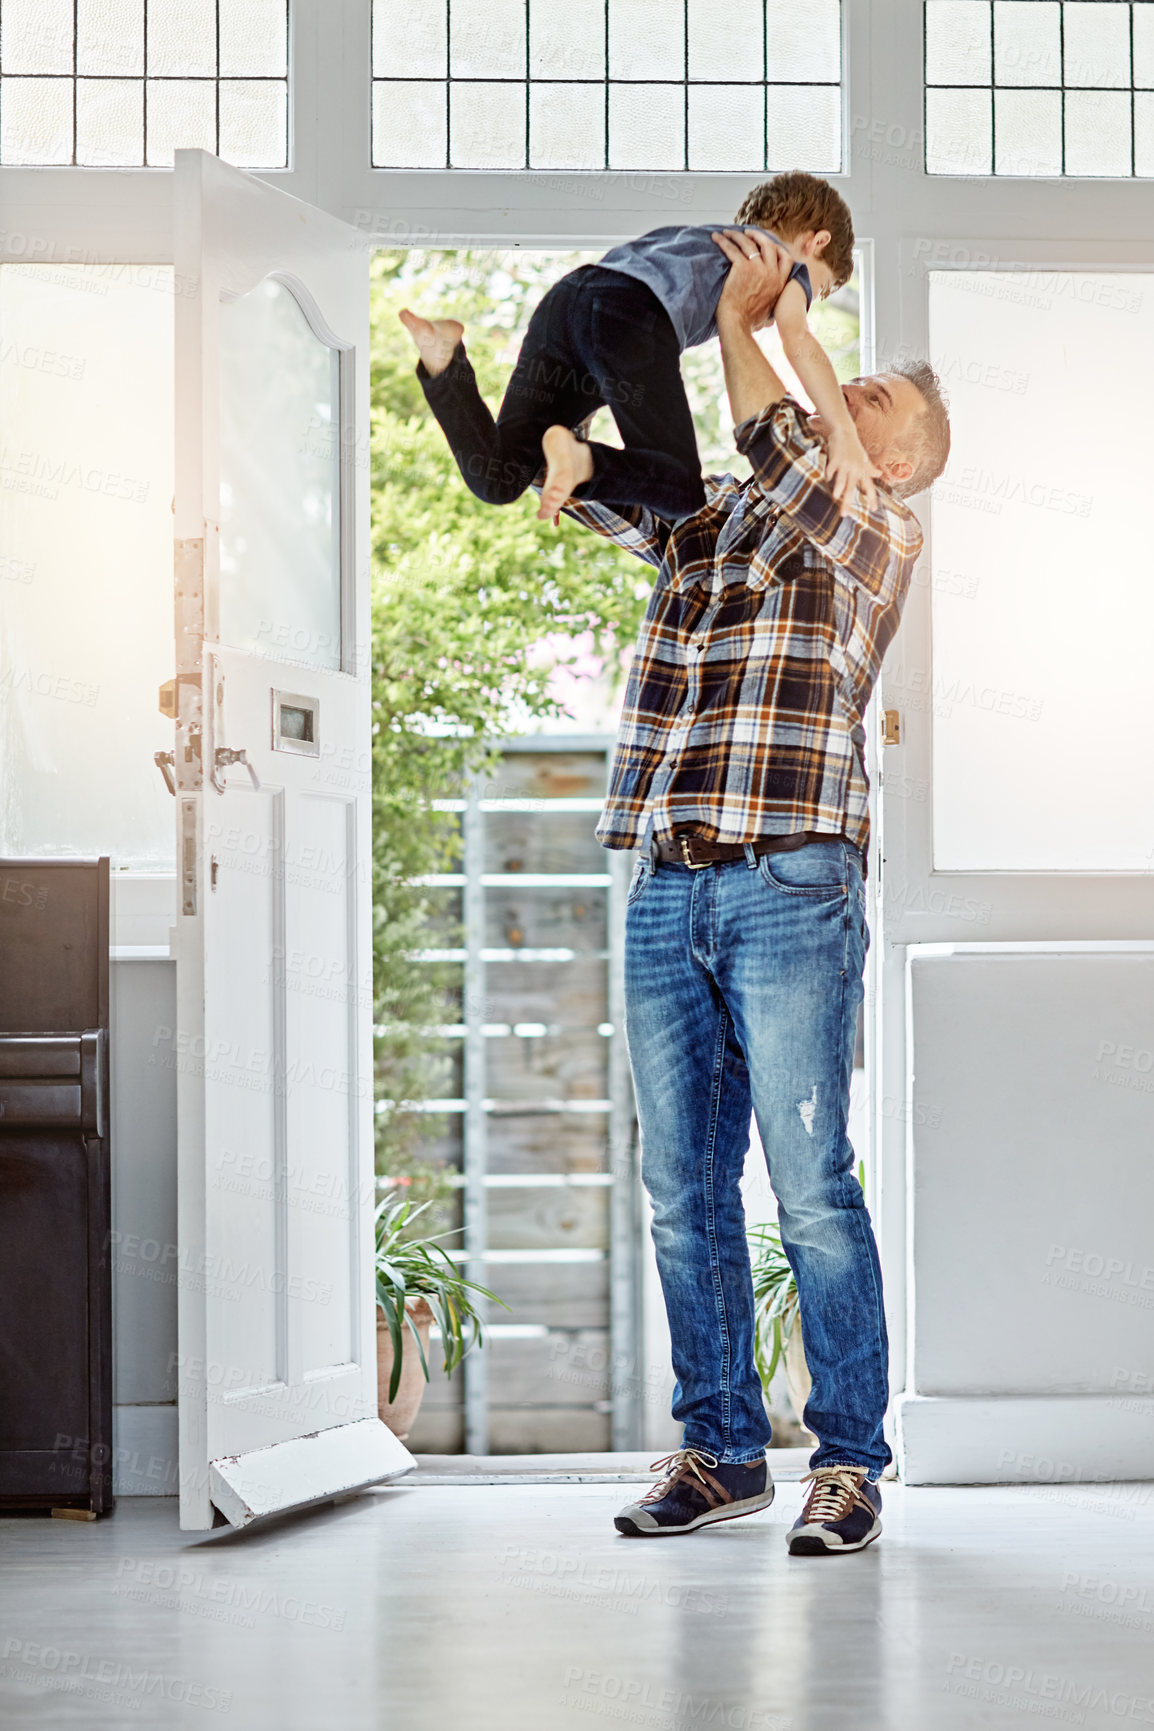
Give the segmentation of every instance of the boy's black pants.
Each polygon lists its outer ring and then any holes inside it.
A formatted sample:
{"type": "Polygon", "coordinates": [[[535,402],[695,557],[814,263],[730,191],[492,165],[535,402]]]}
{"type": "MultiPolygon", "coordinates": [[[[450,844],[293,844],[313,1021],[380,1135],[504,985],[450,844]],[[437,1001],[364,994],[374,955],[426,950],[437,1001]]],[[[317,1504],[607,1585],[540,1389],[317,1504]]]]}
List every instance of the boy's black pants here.
{"type": "Polygon", "coordinates": [[[522,495],[543,466],[542,435],[553,424],[574,428],[598,407],[610,406],[625,449],[590,441],[594,476],[575,490],[575,497],[594,499],[612,507],[644,506],[670,521],[692,514],[706,502],[693,423],[680,373],[680,352],[672,323],[656,295],[642,282],[599,266],[581,266],[550,289],[534,312],[496,422],[482,399],[462,343],[444,372],[431,377],[421,362],[417,369],[427,400],[443,430],[467,485],[483,502],[505,504],[522,495]]]}

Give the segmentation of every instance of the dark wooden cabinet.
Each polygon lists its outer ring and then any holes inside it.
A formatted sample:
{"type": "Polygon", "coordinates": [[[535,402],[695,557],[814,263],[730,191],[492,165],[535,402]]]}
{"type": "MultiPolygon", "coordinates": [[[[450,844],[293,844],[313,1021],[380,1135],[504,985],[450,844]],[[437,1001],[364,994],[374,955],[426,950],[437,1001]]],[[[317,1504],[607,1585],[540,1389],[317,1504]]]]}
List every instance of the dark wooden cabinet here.
{"type": "Polygon", "coordinates": [[[76,1508],[101,1515],[112,1507],[112,1396],[109,1138],[109,861],[0,860],[0,1506],[76,1508]]]}

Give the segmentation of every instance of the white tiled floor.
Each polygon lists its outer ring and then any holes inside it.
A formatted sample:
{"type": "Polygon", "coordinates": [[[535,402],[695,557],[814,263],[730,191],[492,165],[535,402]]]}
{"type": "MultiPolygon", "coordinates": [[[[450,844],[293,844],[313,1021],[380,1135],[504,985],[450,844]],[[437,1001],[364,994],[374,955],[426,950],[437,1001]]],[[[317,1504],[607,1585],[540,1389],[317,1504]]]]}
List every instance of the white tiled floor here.
{"type": "Polygon", "coordinates": [[[789,1559],[782,1538],[800,1505],[801,1487],[790,1481],[766,1513],[679,1540],[629,1541],[615,1536],[610,1517],[635,1491],[623,1484],[394,1486],[248,1534],[181,1535],[169,1500],[123,1500],[112,1518],[89,1526],[31,1517],[0,1521],[0,1719],[6,1727],[236,1727],[238,1731],[552,1731],[610,1721],[664,1731],[932,1731],[956,1727],[1021,1727],[1039,1720],[1104,1728],[1154,1723],[1154,1485],[931,1489],[885,1486],[885,1535],[869,1552],[839,1559],[789,1559]]]}

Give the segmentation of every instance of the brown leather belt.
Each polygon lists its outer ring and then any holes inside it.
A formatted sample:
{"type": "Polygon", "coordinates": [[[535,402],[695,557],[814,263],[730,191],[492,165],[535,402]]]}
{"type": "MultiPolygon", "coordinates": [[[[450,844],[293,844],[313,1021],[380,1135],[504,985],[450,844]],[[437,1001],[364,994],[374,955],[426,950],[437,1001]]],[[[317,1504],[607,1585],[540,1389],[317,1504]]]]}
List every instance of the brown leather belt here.
{"type": "MultiPolygon", "coordinates": [[[[660,862],[680,865],[695,869],[745,858],[745,844],[713,843],[691,834],[665,838],[653,837],[652,848],[660,862]]],[[[761,837],[752,843],[755,857],[771,852],[790,851],[813,842],[837,840],[848,841],[841,833],[802,831],[761,837]]]]}

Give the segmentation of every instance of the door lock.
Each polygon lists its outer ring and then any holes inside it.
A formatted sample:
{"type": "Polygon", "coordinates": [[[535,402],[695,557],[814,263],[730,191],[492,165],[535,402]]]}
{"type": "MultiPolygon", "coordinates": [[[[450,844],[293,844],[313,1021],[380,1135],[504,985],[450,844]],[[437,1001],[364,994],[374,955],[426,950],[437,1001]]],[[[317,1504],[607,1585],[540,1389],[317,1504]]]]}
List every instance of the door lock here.
{"type": "Polygon", "coordinates": [[[882,714],[882,731],[881,740],[884,745],[901,744],[900,712],[895,709],[885,709],[882,714]]]}
{"type": "Polygon", "coordinates": [[[220,778],[218,771],[238,763],[247,770],[254,791],[260,791],[261,784],[255,768],[249,761],[245,749],[235,750],[230,748],[218,747],[214,753],[214,763],[212,773],[212,781],[218,792],[226,792],[226,785],[220,778]]]}

